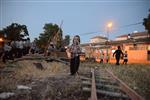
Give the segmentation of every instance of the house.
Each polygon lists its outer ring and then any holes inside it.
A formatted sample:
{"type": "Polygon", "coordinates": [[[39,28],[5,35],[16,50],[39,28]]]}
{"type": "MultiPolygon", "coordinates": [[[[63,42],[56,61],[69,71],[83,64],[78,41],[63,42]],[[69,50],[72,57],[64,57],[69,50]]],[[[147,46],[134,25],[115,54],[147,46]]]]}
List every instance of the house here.
{"type": "Polygon", "coordinates": [[[106,37],[100,36],[94,36],[96,37],[92,37],[90,40],[90,43],[94,43],[105,42],[108,40],[106,37]]]}
{"type": "Polygon", "coordinates": [[[130,34],[126,34],[118,36],[117,36],[115,40],[118,41],[130,39],[138,39],[145,38],[149,37],[149,34],[146,32],[134,32],[130,34]]]}
{"type": "Polygon", "coordinates": [[[115,63],[115,58],[113,56],[114,51],[117,49],[117,46],[121,46],[121,48],[123,52],[127,51],[128,55],[128,59],[129,63],[139,63],[150,64],[150,39],[147,35],[149,34],[144,32],[139,32],[141,33],[136,33],[131,35],[132,38],[130,38],[128,39],[126,34],[121,36],[118,36],[117,38],[119,37],[120,39],[121,40],[114,39],[116,40],[103,42],[95,43],[91,43],[81,44],[81,47],[85,49],[86,50],[85,53],[85,57],[91,57],[95,58],[95,59],[98,63],[100,60],[100,56],[102,52],[104,55],[104,62],[106,62],[106,58],[108,57],[106,57],[108,54],[110,64],[111,63],[115,63]],[[141,34],[143,33],[143,35],[141,34]],[[126,36],[126,40],[125,38],[126,36]]]}

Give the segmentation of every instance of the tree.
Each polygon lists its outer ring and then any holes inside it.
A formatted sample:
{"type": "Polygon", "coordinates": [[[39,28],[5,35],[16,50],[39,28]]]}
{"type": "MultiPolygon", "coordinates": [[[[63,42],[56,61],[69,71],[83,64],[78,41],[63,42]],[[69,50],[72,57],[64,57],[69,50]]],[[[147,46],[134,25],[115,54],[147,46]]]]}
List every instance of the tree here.
{"type": "Polygon", "coordinates": [[[144,25],[146,30],[148,30],[149,35],[150,33],[150,10],[149,8],[149,13],[148,17],[143,19],[144,23],[143,21],[143,25],[144,25]]]}
{"type": "Polygon", "coordinates": [[[66,46],[70,44],[70,35],[66,35],[64,40],[63,41],[63,45],[66,46]]]}
{"type": "Polygon", "coordinates": [[[49,24],[45,24],[43,28],[44,30],[44,32],[42,33],[40,33],[40,35],[38,39],[36,37],[36,40],[35,40],[38,46],[38,47],[42,48],[46,48],[48,44],[48,43],[53,42],[59,50],[60,46],[61,48],[62,34],[62,29],[60,28],[59,27],[57,24],[47,23],[49,24]]]}
{"type": "Polygon", "coordinates": [[[29,36],[28,31],[26,25],[21,25],[17,23],[12,23],[12,24],[8,26],[1,31],[1,34],[3,34],[3,36],[6,35],[6,39],[11,40],[23,40],[25,36],[29,36]]]}

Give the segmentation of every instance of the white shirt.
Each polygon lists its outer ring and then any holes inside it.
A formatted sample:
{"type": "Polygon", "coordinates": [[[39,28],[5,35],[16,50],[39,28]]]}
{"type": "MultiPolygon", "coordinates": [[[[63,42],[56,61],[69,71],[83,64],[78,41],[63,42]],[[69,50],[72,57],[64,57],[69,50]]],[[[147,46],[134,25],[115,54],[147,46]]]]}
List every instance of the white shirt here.
{"type": "Polygon", "coordinates": [[[13,48],[12,47],[6,44],[4,44],[4,51],[9,51],[13,48]]]}

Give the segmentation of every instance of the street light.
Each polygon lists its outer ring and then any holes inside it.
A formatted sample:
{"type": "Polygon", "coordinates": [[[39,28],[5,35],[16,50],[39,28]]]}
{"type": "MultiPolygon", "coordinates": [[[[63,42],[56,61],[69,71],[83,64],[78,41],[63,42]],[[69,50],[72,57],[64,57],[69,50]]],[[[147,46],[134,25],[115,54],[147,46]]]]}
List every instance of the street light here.
{"type": "Polygon", "coordinates": [[[0,38],[0,42],[3,42],[3,38],[0,38]]]}
{"type": "Polygon", "coordinates": [[[108,48],[109,36],[109,32],[112,27],[113,23],[112,25],[112,22],[108,22],[107,25],[106,29],[107,27],[107,36],[106,47],[107,45],[106,49],[107,47],[106,56],[106,61],[108,64],[109,58],[108,48]]]}
{"type": "Polygon", "coordinates": [[[113,27],[112,26],[112,22],[109,22],[107,26],[109,28],[113,27]]]}
{"type": "Polygon", "coordinates": [[[107,25],[107,38],[109,41],[109,32],[112,27],[113,23],[112,25],[112,22],[108,22],[107,25]]]}

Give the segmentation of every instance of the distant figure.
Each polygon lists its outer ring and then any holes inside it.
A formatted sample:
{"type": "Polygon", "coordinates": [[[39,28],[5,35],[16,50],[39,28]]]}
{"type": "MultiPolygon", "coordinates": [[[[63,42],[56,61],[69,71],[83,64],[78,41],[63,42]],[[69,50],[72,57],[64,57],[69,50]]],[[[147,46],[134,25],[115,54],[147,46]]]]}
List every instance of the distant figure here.
{"type": "Polygon", "coordinates": [[[106,63],[110,62],[109,61],[109,54],[106,54],[106,63]]]}
{"type": "Polygon", "coordinates": [[[71,75],[75,75],[78,71],[80,62],[80,57],[81,49],[79,45],[80,43],[80,38],[77,34],[76,36],[74,36],[73,40],[73,44],[71,46],[69,52],[70,50],[71,56],[70,65],[70,69],[71,75]]]}
{"type": "Polygon", "coordinates": [[[123,60],[124,58],[123,64],[127,64],[128,60],[128,55],[126,50],[123,57],[123,60]]]}
{"type": "Polygon", "coordinates": [[[50,42],[50,43],[47,50],[47,56],[50,56],[55,49],[55,47],[53,43],[54,42],[50,42]]]}
{"type": "Polygon", "coordinates": [[[27,38],[24,44],[25,50],[25,54],[29,54],[29,52],[31,45],[30,40],[31,39],[27,38]]]}
{"type": "Polygon", "coordinates": [[[19,51],[20,53],[19,45],[19,41],[17,41],[19,40],[15,41],[15,46],[16,48],[15,51],[16,49],[15,53],[15,57],[18,58],[19,58],[19,51]]]}
{"type": "Polygon", "coordinates": [[[121,49],[119,45],[118,48],[113,54],[113,58],[115,54],[116,61],[116,65],[119,65],[119,62],[122,54],[123,57],[123,51],[122,53],[121,49]]]}
{"type": "Polygon", "coordinates": [[[34,54],[35,52],[36,47],[36,43],[33,41],[31,45],[31,51],[30,49],[31,54],[34,54]]]}
{"type": "Polygon", "coordinates": [[[19,58],[23,56],[23,41],[21,40],[20,39],[18,43],[19,51],[19,55],[18,56],[19,58]]]}
{"type": "Polygon", "coordinates": [[[107,48],[106,53],[105,59],[106,57],[106,63],[110,62],[109,61],[109,53],[107,48]]]}
{"type": "Polygon", "coordinates": [[[10,59],[13,60],[12,53],[11,54],[12,46],[11,48],[10,43],[5,43],[4,46],[4,53],[3,58],[2,58],[4,63],[6,63],[6,60],[10,59]]]}
{"type": "Polygon", "coordinates": [[[4,47],[3,49],[4,45],[4,42],[1,42],[0,49],[0,58],[1,60],[4,53],[4,47]]]}
{"type": "Polygon", "coordinates": [[[103,51],[101,49],[100,56],[100,63],[103,63],[104,55],[103,51]]]}

